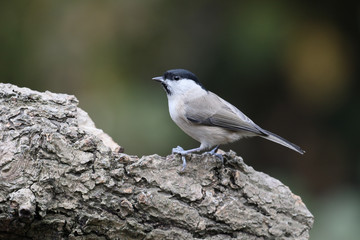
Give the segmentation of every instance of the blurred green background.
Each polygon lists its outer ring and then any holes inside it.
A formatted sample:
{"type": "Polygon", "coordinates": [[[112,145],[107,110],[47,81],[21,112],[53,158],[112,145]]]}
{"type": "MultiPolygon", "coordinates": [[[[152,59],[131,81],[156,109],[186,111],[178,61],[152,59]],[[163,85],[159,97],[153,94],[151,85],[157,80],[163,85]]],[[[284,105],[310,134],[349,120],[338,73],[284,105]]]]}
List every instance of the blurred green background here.
{"type": "Polygon", "coordinates": [[[355,1],[241,1],[168,1],[164,0],[104,1],[74,1],[26,0],[20,1],[0,1],[0,81],[43,91],[61,92],[75,95],[80,101],[80,107],[88,112],[98,127],[103,129],[130,154],[139,155],[157,154],[166,155],[177,145],[187,148],[197,147],[198,143],[183,133],[171,120],[168,113],[166,95],[160,85],[150,79],[171,68],[185,68],[195,73],[207,88],[231,102],[261,126],[299,145],[308,152],[303,156],[281,146],[258,138],[248,139],[223,147],[224,150],[234,149],[251,166],[281,180],[302,198],[315,217],[315,222],[310,239],[360,239],[360,156],[359,145],[360,125],[359,46],[360,4],[355,1]]]}

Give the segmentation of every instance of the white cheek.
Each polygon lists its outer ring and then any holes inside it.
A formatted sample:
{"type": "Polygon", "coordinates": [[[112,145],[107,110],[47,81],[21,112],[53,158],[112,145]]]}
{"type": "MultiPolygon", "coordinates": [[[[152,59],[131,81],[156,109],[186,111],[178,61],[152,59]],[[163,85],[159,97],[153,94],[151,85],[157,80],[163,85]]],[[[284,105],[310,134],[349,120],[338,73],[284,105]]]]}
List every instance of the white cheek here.
{"type": "Polygon", "coordinates": [[[194,91],[202,91],[201,87],[192,80],[185,79],[181,79],[183,80],[175,81],[167,80],[167,84],[169,87],[169,88],[174,96],[183,96],[191,93],[194,91]]]}

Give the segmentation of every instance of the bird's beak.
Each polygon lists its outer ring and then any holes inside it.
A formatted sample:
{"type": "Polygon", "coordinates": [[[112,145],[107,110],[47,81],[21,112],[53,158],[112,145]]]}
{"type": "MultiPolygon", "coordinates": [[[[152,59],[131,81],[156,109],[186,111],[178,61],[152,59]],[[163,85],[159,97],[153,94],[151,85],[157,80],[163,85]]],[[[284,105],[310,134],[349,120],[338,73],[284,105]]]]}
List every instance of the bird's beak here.
{"type": "Polygon", "coordinates": [[[162,76],[158,77],[155,77],[151,79],[156,81],[160,82],[163,82],[164,80],[162,76]]]}

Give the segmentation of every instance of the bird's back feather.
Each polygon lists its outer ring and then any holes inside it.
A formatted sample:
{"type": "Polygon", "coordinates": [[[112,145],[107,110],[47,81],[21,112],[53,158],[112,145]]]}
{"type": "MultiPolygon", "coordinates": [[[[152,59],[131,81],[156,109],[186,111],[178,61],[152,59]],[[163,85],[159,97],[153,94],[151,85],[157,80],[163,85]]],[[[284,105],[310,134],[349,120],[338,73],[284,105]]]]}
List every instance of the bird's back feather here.
{"type": "Polygon", "coordinates": [[[202,96],[187,99],[185,105],[185,117],[191,122],[195,124],[210,126],[214,126],[237,132],[243,136],[259,136],[289,148],[302,154],[305,152],[300,147],[277,135],[261,128],[257,125],[237,108],[212,92],[207,92],[207,94],[202,96]]]}

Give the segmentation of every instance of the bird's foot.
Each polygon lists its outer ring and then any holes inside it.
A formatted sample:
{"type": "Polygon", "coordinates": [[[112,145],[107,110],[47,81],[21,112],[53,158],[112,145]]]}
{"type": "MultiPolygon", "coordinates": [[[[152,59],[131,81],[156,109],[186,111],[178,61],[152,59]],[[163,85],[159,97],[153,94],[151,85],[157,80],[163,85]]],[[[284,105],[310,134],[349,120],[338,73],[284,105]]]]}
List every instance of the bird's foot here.
{"type": "Polygon", "coordinates": [[[214,156],[220,160],[224,161],[223,160],[224,158],[222,154],[216,153],[212,153],[209,151],[210,152],[205,152],[202,154],[207,154],[213,156],[214,156]]]}
{"type": "Polygon", "coordinates": [[[185,155],[187,154],[187,150],[186,152],[181,146],[177,146],[177,147],[172,149],[172,154],[180,154],[183,162],[181,172],[183,172],[185,170],[186,166],[186,159],[185,155]]]}
{"type": "Polygon", "coordinates": [[[178,154],[185,155],[187,153],[181,146],[177,146],[177,147],[172,149],[172,154],[178,154]]]}
{"type": "Polygon", "coordinates": [[[215,148],[210,151],[203,153],[205,154],[209,154],[216,157],[217,158],[223,162],[223,158],[224,159],[222,155],[223,154],[216,153],[219,147],[220,146],[216,146],[215,148]]]}
{"type": "Polygon", "coordinates": [[[213,153],[215,154],[211,154],[223,162],[224,158],[222,154],[217,153],[213,153]]]}
{"type": "Polygon", "coordinates": [[[186,158],[183,154],[182,156],[182,160],[183,162],[181,171],[182,173],[185,169],[187,164],[186,163],[186,158]]]}

